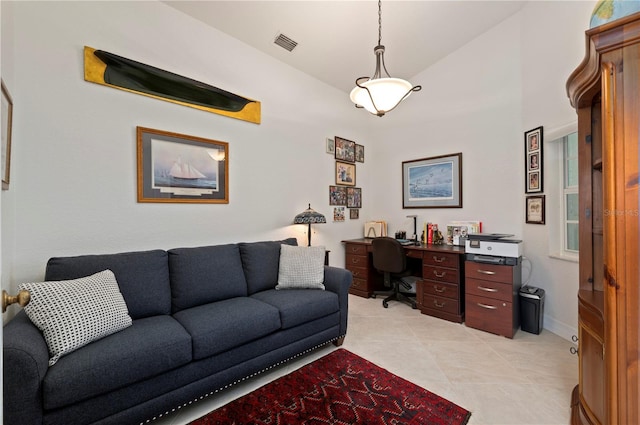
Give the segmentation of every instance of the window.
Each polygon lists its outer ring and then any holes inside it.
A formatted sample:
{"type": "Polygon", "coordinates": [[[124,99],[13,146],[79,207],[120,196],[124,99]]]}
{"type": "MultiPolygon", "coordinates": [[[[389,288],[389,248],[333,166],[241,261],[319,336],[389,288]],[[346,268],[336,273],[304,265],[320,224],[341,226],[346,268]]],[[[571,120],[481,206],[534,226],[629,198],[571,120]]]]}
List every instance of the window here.
{"type": "Polygon", "coordinates": [[[577,255],[579,251],[579,231],[578,220],[579,214],[578,191],[578,140],[577,133],[574,132],[562,138],[562,146],[563,156],[562,160],[563,182],[562,220],[563,236],[563,254],[568,255],[577,255]]]}

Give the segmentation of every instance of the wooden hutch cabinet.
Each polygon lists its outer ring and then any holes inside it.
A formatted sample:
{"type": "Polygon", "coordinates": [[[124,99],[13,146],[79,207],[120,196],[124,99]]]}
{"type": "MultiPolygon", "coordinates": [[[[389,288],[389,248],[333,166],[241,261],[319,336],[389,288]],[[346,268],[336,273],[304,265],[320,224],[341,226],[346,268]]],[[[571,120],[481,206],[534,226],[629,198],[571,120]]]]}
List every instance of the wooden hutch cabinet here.
{"type": "Polygon", "coordinates": [[[638,181],[640,122],[640,12],[586,31],[586,57],[567,82],[567,91],[572,105],[577,109],[579,150],[579,193],[580,215],[579,222],[580,254],[578,303],[579,361],[579,383],[572,395],[572,424],[640,424],[639,406],[639,288],[640,282],[638,241],[640,216],[639,212],[638,181]]]}

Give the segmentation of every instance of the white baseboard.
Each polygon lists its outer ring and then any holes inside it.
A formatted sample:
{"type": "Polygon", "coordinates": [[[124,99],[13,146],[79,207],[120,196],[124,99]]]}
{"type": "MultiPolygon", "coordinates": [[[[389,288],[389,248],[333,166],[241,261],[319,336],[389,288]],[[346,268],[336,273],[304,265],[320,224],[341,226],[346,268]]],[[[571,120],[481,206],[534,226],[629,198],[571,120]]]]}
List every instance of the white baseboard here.
{"type": "Polygon", "coordinates": [[[544,315],[544,319],[543,328],[550,331],[567,340],[573,342],[572,337],[578,335],[577,329],[570,326],[562,322],[556,320],[552,317],[544,315]]]}

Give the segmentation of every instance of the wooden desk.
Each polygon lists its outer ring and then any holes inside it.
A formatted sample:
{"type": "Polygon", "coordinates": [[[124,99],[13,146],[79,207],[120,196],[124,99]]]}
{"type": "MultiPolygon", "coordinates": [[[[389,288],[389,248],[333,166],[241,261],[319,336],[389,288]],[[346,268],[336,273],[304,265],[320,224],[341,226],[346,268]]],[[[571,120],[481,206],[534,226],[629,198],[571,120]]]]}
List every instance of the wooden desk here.
{"type": "MultiPolygon", "coordinates": [[[[412,245],[403,247],[409,260],[407,265],[413,270],[413,274],[422,278],[416,285],[416,303],[422,313],[462,324],[464,320],[464,247],[444,245],[412,245]]],[[[382,275],[373,268],[371,239],[355,239],[342,241],[345,245],[345,268],[351,271],[353,275],[353,282],[350,290],[351,294],[368,298],[377,290],[384,290],[382,275]]]]}

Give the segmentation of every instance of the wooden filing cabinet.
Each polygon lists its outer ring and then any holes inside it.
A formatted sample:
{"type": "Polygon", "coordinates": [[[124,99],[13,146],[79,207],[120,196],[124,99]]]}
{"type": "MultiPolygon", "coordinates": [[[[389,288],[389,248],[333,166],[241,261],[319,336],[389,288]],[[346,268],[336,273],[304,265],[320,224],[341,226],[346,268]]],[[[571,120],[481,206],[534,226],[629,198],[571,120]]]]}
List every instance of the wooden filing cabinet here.
{"type": "Polygon", "coordinates": [[[345,243],[345,268],[352,272],[353,278],[349,293],[367,298],[371,296],[374,290],[373,277],[373,267],[369,264],[370,258],[366,245],[358,243],[345,243]]]}
{"type": "Polygon", "coordinates": [[[511,338],[515,335],[519,327],[519,303],[518,296],[521,285],[521,262],[518,258],[518,265],[503,265],[487,264],[465,261],[465,302],[466,326],[511,338]]]}
{"type": "Polygon", "coordinates": [[[423,314],[429,315],[455,322],[462,323],[464,319],[464,294],[462,276],[464,276],[462,254],[432,251],[425,251],[422,255],[422,280],[417,284],[416,293],[418,307],[423,314]]]}

